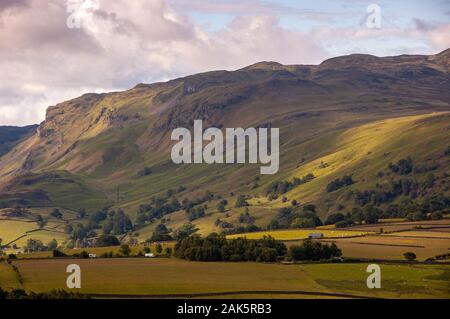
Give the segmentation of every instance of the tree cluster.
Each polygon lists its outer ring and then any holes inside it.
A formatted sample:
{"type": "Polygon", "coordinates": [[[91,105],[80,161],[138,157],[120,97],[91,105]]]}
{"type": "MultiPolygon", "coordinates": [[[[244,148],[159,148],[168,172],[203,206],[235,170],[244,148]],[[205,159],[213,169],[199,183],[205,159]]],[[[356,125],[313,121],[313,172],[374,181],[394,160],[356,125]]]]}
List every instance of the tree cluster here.
{"type": "Polygon", "coordinates": [[[206,237],[195,235],[185,238],[175,244],[175,257],[193,261],[246,261],[273,262],[285,255],[287,250],[285,245],[269,236],[258,240],[249,240],[242,238],[227,240],[224,235],[220,235],[213,233],[206,237]]]}

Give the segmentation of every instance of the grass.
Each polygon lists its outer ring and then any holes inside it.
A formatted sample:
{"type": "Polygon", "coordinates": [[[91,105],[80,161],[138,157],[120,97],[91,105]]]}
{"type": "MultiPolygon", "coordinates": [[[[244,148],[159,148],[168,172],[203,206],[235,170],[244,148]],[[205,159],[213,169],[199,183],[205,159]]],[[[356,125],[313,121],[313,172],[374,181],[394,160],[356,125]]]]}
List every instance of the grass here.
{"type": "Polygon", "coordinates": [[[63,233],[59,232],[52,231],[46,230],[37,230],[39,231],[32,232],[27,234],[27,236],[22,238],[15,242],[15,243],[18,247],[22,247],[26,245],[27,241],[30,239],[38,240],[42,241],[44,245],[48,244],[53,239],[57,240],[58,244],[61,244],[67,240],[67,235],[63,233]]]}
{"type": "Polygon", "coordinates": [[[347,229],[362,231],[370,231],[379,232],[381,228],[384,233],[389,232],[393,232],[409,230],[413,230],[414,228],[418,228],[424,230],[429,229],[433,229],[441,227],[446,227],[450,226],[450,219],[443,219],[441,220],[430,220],[411,222],[400,222],[377,224],[363,225],[359,225],[353,226],[347,229]]]}
{"type": "Polygon", "coordinates": [[[450,239],[450,233],[448,232],[428,231],[405,231],[403,232],[397,232],[386,234],[386,236],[391,236],[410,237],[414,237],[433,238],[446,238],[450,239]]]}
{"type": "Polygon", "coordinates": [[[24,234],[29,231],[39,228],[35,222],[30,222],[14,220],[0,220],[0,238],[2,238],[2,244],[6,244],[24,234]]]}
{"type": "MultiPolygon", "coordinates": [[[[329,148],[329,153],[314,160],[306,163],[293,172],[295,176],[300,177],[312,172],[317,177],[308,183],[295,188],[286,194],[289,200],[296,199],[302,202],[317,201],[320,193],[322,202],[326,186],[329,182],[346,174],[351,174],[358,183],[345,189],[349,190],[357,188],[362,189],[373,186],[377,172],[385,168],[389,162],[394,162],[399,159],[414,155],[415,160],[424,160],[432,154],[442,150],[442,141],[448,138],[448,134],[444,131],[448,121],[448,115],[439,115],[435,113],[431,114],[410,116],[376,121],[349,129],[338,135],[333,139],[320,144],[322,148],[329,148]],[[321,161],[329,165],[325,168],[320,168],[321,161]],[[429,118],[435,121],[428,122],[429,118]]],[[[280,199],[271,203],[277,207],[284,206],[280,199]]],[[[336,194],[343,192],[339,190],[336,194]]]]}
{"type": "MultiPolygon", "coordinates": [[[[159,294],[164,295],[198,293],[216,293],[233,291],[238,293],[242,291],[272,291],[268,295],[287,298],[278,292],[298,291],[340,293],[369,296],[397,298],[450,298],[447,274],[450,269],[449,265],[400,265],[382,264],[382,290],[369,290],[365,284],[368,274],[366,270],[367,264],[334,264],[288,265],[255,263],[191,262],[170,258],[145,259],[141,258],[121,259],[75,259],[18,260],[14,262],[23,276],[25,289],[39,292],[57,288],[64,289],[67,276],[66,269],[67,265],[73,263],[79,264],[82,270],[82,287],[80,291],[86,293],[121,294],[159,294]]],[[[246,293],[259,298],[265,296],[246,293]]],[[[5,283],[0,282],[0,287],[5,283]]]]}
{"type": "MultiPolygon", "coordinates": [[[[415,161],[425,161],[428,157],[435,158],[444,150],[442,142],[448,137],[447,124],[449,115],[433,113],[387,119],[380,117],[357,116],[353,118],[341,118],[336,127],[336,118],[324,114],[311,123],[306,119],[288,124],[284,121],[274,119],[274,125],[280,125],[282,131],[280,169],[278,174],[271,176],[262,176],[258,173],[259,165],[174,165],[170,160],[170,155],[165,149],[157,152],[140,152],[134,142],[138,144],[143,140],[141,134],[147,134],[145,122],[84,137],[80,145],[83,156],[76,153],[51,167],[63,177],[56,180],[44,180],[31,186],[35,189],[42,189],[51,194],[51,200],[60,206],[74,209],[82,206],[91,212],[108,203],[114,203],[119,185],[120,206],[134,219],[139,204],[148,203],[152,195],[163,195],[168,188],[175,189],[182,184],[189,190],[177,195],[178,199],[200,196],[207,189],[218,193],[229,200],[231,208],[229,212],[230,217],[215,213],[215,207],[210,202],[207,216],[193,222],[203,236],[213,231],[222,231],[213,224],[218,217],[240,227],[237,218],[242,211],[233,207],[235,197],[229,193],[256,195],[251,201],[250,213],[256,218],[256,226],[265,227],[276,214],[278,208],[288,205],[292,198],[304,203],[313,203],[317,205],[319,215],[323,218],[337,210],[336,206],[345,200],[340,199],[346,191],[374,187],[377,172],[387,167],[388,163],[412,155],[415,161]],[[290,180],[295,176],[300,177],[313,172],[315,179],[284,194],[289,200],[283,204],[280,199],[268,202],[265,193],[266,186],[273,181],[290,180]],[[325,191],[326,185],[332,180],[352,173],[356,184],[329,194],[325,191]],[[140,178],[136,173],[146,166],[152,167],[154,173],[140,178]],[[303,123],[301,137],[298,133],[298,123],[303,123]],[[320,168],[321,161],[329,165],[325,168],[320,168]],[[101,165],[103,156],[107,156],[107,161],[101,165]],[[255,188],[255,175],[260,177],[255,188]],[[68,174],[65,169],[77,172],[68,174]],[[306,160],[300,164],[302,156],[306,160]]],[[[180,212],[168,216],[167,226],[175,230],[187,221],[187,215],[180,212]]],[[[155,226],[151,225],[143,229],[141,239],[149,238],[155,226]]],[[[284,106],[293,112],[299,106],[294,104],[284,106]]]]}
{"type": "MultiPolygon", "coordinates": [[[[422,261],[428,258],[434,257],[437,255],[448,253],[448,249],[450,246],[450,239],[443,239],[396,237],[382,235],[378,236],[371,235],[357,238],[348,238],[328,240],[323,240],[326,242],[335,242],[338,247],[342,250],[345,257],[369,259],[394,260],[404,260],[404,252],[413,252],[417,255],[417,259],[422,261]]],[[[297,242],[287,242],[289,246],[297,242]]]]}
{"type": "Polygon", "coordinates": [[[265,231],[258,232],[230,235],[226,237],[230,239],[232,238],[245,237],[248,239],[259,239],[265,236],[271,236],[278,240],[287,241],[304,239],[308,238],[308,235],[312,233],[322,233],[325,238],[334,238],[356,236],[362,236],[368,234],[368,232],[357,231],[341,230],[334,230],[300,229],[291,229],[287,230],[265,231]]]}
{"type": "MultiPolygon", "coordinates": [[[[34,221],[14,220],[0,220],[0,238],[2,238],[2,245],[5,245],[14,240],[22,236],[25,236],[13,242],[21,251],[21,247],[25,246],[29,239],[41,240],[44,244],[48,244],[52,239],[56,239],[59,245],[66,241],[67,235],[60,231],[54,230],[60,227],[59,223],[49,222],[44,229],[38,229],[37,225],[34,221]]],[[[17,250],[9,249],[7,253],[17,252],[17,250]]]]}
{"type": "MultiPolygon", "coordinates": [[[[116,254],[119,253],[120,246],[111,246],[109,247],[96,247],[90,248],[68,249],[62,249],[61,251],[67,255],[71,255],[85,251],[89,253],[96,254],[99,258],[102,254],[112,252],[116,254]]],[[[46,251],[42,252],[36,252],[24,254],[19,254],[16,256],[20,259],[24,259],[47,258],[52,257],[52,252],[46,251]]],[[[143,251],[144,245],[143,244],[139,245],[130,247],[132,255],[136,255],[139,251],[143,251]]],[[[176,242],[164,242],[160,244],[162,245],[163,251],[168,247],[173,248],[176,242]]],[[[156,251],[156,244],[151,244],[147,246],[151,249],[154,254],[156,251]]]]}
{"type": "MultiPolygon", "coordinates": [[[[426,298],[430,296],[441,298],[450,298],[449,281],[445,278],[438,278],[441,280],[434,280],[433,277],[448,273],[450,266],[430,265],[403,265],[381,264],[381,290],[371,290],[370,294],[378,297],[415,298],[426,298]]],[[[331,266],[324,264],[322,265],[306,265],[302,267],[309,275],[317,279],[318,283],[330,289],[347,292],[357,292],[364,293],[368,291],[365,281],[368,275],[366,271],[368,264],[337,264],[331,266]]]]}
{"type": "Polygon", "coordinates": [[[4,262],[0,262],[0,287],[4,289],[13,289],[20,288],[20,285],[17,278],[16,274],[13,270],[12,267],[4,262]]]}

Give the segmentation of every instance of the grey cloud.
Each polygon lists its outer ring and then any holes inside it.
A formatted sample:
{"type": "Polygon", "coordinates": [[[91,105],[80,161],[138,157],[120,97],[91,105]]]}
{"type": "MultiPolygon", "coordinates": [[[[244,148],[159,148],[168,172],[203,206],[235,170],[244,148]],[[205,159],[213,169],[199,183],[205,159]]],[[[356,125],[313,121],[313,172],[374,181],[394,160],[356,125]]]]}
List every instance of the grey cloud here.
{"type": "Polygon", "coordinates": [[[435,28],[436,27],[432,24],[421,19],[417,18],[413,18],[413,21],[415,26],[417,30],[422,31],[429,31],[435,28]]]}
{"type": "Polygon", "coordinates": [[[29,4],[29,0],[1,0],[0,3],[0,13],[8,9],[16,9],[21,7],[25,7],[29,4]]]}

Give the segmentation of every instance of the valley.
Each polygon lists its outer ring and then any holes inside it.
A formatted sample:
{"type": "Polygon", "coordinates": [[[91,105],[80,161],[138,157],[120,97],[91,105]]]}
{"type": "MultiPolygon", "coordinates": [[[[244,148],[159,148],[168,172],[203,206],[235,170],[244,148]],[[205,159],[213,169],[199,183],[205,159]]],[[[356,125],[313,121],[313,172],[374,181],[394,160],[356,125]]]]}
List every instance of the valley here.
{"type": "MultiPolygon", "coordinates": [[[[329,59],[318,65],[283,65],[273,62],[261,62],[236,71],[217,71],[198,74],[161,83],[139,84],[127,91],[86,95],[48,107],[45,122],[6,137],[0,156],[0,244],[5,261],[0,264],[5,269],[15,264],[23,279],[22,283],[6,270],[0,276],[0,286],[40,292],[52,288],[64,288],[62,267],[74,258],[86,268],[89,285],[82,291],[96,297],[117,295],[168,296],[258,296],[363,297],[448,297],[448,275],[450,211],[450,89],[449,68],[450,50],[434,55],[406,55],[382,58],[357,54],[329,59]],[[225,128],[254,128],[257,132],[279,129],[279,170],[274,174],[260,174],[263,167],[256,160],[220,161],[209,164],[200,160],[174,162],[170,153],[176,142],[171,137],[173,130],[183,127],[190,137],[200,119],[204,130],[215,128],[216,137],[225,132],[225,128]],[[226,242],[254,247],[258,254],[222,255],[194,246],[181,251],[178,246],[185,238],[211,241],[228,249],[226,242]],[[366,276],[362,269],[370,262],[382,263],[387,272],[387,290],[380,292],[367,291],[365,282],[350,278],[350,272],[366,276]],[[318,247],[337,247],[340,253],[332,256],[330,264],[296,260],[293,256],[310,242],[318,247]],[[209,281],[218,283],[217,288],[207,283],[192,290],[195,280],[181,277],[189,272],[199,277],[209,270],[209,281]],[[248,282],[229,277],[239,269],[249,276],[248,282]],[[287,247],[277,252],[267,235],[287,247]],[[145,250],[157,251],[155,260],[144,259],[145,250]],[[105,279],[112,276],[123,282],[109,285],[105,279]],[[393,279],[403,272],[411,273],[411,278],[393,279]],[[141,283],[135,272],[152,279],[141,283]],[[188,269],[178,274],[180,267],[188,269]]],[[[194,148],[203,150],[205,142],[200,140],[194,148]]]]}

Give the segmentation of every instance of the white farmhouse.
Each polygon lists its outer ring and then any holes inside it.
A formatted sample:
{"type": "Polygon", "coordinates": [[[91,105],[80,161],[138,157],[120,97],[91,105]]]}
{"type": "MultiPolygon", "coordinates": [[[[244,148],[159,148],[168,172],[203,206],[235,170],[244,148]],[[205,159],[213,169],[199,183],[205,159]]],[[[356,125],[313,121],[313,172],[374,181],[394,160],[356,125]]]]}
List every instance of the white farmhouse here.
{"type": "Polygon", "coordinates": [[[323,233],[311,233],[309,234],[308,235],[308,239],[317,239],[322,238],[324,237],[323,233]]]}

